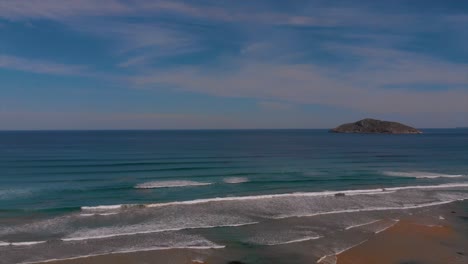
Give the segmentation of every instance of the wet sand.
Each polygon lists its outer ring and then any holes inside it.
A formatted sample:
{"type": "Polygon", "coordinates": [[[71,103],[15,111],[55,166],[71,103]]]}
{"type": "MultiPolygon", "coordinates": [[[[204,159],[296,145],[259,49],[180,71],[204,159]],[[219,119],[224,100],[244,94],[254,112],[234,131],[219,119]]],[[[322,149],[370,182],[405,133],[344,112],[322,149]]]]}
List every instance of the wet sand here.
{"type": "Polygon", "coordinates": [[[428,225],[421,223],[414,219],[399,221],[397,224],[383,232],[378,234],[367,241],[338,255],[336,264],[444,264],[468,263],[467,253],[468,247],[467,234],[460,233],[455,231],[452,226],[444,225],[428,225]]]}
{"type": "MultiPolygon", "coordinates": [[[[338,264],[468,264],[468,201],[464,201],[442,206],[438,208],[427,208],[426,214],[409,215],[389,228],[372,236],[364,242],[335,256],[331,256],[322,260],[322,264],[334,264],[336,260],[338,264]]],[[[160,250],[128,253],[122,253],[48,262],[48,264],[120,264],[129,263],[148,264],[152,263],[183,264],[226,264],[241,259],[243,252],[237,252],[232,248],[207,250],[187,249],[160,250]]],[[[249,261],[244,264],[269,263],[316,263],[317,259],[313,258],[307,243],[292,244],[284,251],[272,248],[279,256],[291,257],[291,262],[279,258],[275,258],[279,262],[271,262],[271,258],[267,259],[261,252],[254,252],[258,257],[256,261],[249,261]]]]}
{"type": "Polygon", "coordinates": [[[199,262],[200,256],[214,254],[208,250],[193,250],[174,249],[170,250],[161,250],[147,251],[128,253],[119,253],[96,256],[84,257],[74,259],[40,262],[46,264],[127,264],[131,263],[144,264],[189,264],[204,263],[201,259],[199,262]]]}

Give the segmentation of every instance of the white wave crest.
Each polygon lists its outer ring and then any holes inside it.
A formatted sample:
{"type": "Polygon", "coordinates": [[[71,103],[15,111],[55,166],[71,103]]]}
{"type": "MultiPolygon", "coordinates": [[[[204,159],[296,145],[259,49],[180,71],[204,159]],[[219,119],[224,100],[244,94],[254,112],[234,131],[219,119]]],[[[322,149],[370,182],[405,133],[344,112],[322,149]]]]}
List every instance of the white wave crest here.
{"type": "Polygon", "coordinates": [[[280,194],[261,195],[249,196],[220,197],[173,202],[148,204],[130,204],[116,205],[94,206],[83,206],[81,211],[96,211],[113,210],[142,207],[143,208],[148,208],[181,205],[189,205],[207,203],[215,202],[236,201],[259,200],[264,199],[284,198],[293,197],[308,197],[331,196],[338,194],[345,194],[346,196],[361,195],[378,195],[392,193],[401,190],[424,189],[434,189],[457,188],[461,187],[464,188],[468,187],[468,182],[456,183],[434,185],[424,185],[408,186],[384,188],[355,190],[333,191],[311,192],[300,192],[280,194]]]}
{"type": "Polygon", "coordinates": [[[210,185],[213,183],[204,182],[200,182],[185,180],[177,180],[173,181],[155,181],[138,184],[134,188],[140,189],[144,189],[163,188],[179,187],[198,186],[210,185]]]}
{"type": "Polygon", "coordinates": [[[225,178],[222,180],[226,183],[231,184],[236,184],[248,182],[250,180],[246,177],[227,177],[229,178],[225,178]]]}
{"type": "Polygon", "coordinates": [[[387,171],[384,171],[383,174],[389,176],[401,177],[420,178],[426,178],[430,179],[439,178],[455,178],[462,177],[465,175],[457,174],[443,174],[439,173],[423,172],[419,171],[407,172],[387,171]]]}
{"type": "Polygon", "coordinates": [[[45,243],[48,241],[27,241],[23,242],[12,242],[7,245],[14,246],[29,246],[39,244],[45,243]]]}
{"type": "Polygon", "coordinates": [[[85,206],[81,207],[81,210],[86,211],[99,211],[116,210],[128,208],[133,206],[137,206],[138,205],[128,204],[120,204],[118,205],[108,205],[90,206],[85,206]]]}

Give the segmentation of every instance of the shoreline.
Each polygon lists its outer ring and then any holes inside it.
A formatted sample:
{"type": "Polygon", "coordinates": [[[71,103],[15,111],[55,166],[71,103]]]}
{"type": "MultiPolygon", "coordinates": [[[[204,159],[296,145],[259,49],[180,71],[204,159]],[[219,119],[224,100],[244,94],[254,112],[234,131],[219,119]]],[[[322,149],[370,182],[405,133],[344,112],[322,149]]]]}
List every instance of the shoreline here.
{"type": "MultiPolygon", "coordinates": [[[[377,263],[382,264],[408,263],[455,264],[462,264],[468,262],[468,250],[465,245],[468,245],[468,236],[462,234],[468,234],[468,229],[466,225],[468,206],[467,202],[461,203],[451,205],[443,209],[443,213],[438,216],[438,222],[433,219],[423,219],[416,217],[410,217],[399,221],[394,225],[357,245],[336,255],[336,264],[373,264],[377,263]]],[[[329,263],[325,262],[317,262],[320,263],[329,263]]]]}
{"type": "MultiPolygon", "coordinates": [[[[338,264],[384,264],[407,263],[450,264],[466,263],[468,252],[462,246],[468,244],[468,238],[461,235],[468,232],[466,224],[468,204],[466,200],[449,204],[442,207],[438,206],[426,210],[424,214],[410,214],[381,231],[377,232],[367,239],[335,254],[327,255],[315,260],[311,257],[310,252],[306,252],[308,243],[314,243],[309,241],[294,243],[294,247],[301,248],[303,255],[309,255],[307,263],[338,264]]],[[[102,263],[106,264],[115,263],[154,263],[154,259],[161,263],[190,264],[195,263],[224,264],[234,261],[242,260],[242,252],[238,252],[234,249],[228,247],[221,249],[175,249],[151,250],[132,252],[118,252],[93,256],[86,256],[69,259],[44,261],[30,263],[65,264],[87,264],[102,263]]],[[[255,264],[256,262],[243,261],[244,264],[255,264]]]]}

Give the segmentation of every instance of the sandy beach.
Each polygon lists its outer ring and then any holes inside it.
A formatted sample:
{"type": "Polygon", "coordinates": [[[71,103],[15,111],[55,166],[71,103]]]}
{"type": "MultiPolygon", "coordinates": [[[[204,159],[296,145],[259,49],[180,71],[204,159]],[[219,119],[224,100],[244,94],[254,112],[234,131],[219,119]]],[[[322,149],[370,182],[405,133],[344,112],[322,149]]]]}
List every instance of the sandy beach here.
{"type": "Polygon", "coordinates": [[[441,225],[425,225],[414,220],[404,220],[399,222],[394,226],[370,239],[362,244],[342,253],[338,255],[337,264],[373,264],[377,263],[384,264],[423,263],[431,264],[458,263],[467,263],[466,237],[462,238],[460,233],[455,232],[451,226],[441,225]]]}

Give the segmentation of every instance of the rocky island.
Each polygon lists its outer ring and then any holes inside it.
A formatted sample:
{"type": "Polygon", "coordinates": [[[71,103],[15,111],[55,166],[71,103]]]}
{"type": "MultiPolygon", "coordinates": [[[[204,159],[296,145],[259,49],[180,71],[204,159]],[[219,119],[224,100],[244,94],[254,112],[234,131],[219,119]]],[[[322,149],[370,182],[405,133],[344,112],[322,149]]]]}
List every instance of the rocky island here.
{"type": "Polygon", "coordinates": [[[356,122],[344,124],[330,130],[330,132],[337,133],[367,133],[390,134],[421,134],[422,132],[415,128],[396,122],[385,121],[368,118],[356,122]]]}

